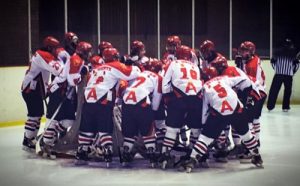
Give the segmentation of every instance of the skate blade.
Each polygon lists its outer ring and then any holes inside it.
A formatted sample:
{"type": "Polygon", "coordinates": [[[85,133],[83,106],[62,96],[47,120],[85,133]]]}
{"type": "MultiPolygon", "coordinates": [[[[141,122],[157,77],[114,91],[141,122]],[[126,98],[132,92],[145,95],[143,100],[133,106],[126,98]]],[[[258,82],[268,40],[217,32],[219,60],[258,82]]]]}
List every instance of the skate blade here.
{"type": "Polygon", "coordinates": [[[110,168],[110,162],[107,162],[106,164],[106,168],[110,168]]]}

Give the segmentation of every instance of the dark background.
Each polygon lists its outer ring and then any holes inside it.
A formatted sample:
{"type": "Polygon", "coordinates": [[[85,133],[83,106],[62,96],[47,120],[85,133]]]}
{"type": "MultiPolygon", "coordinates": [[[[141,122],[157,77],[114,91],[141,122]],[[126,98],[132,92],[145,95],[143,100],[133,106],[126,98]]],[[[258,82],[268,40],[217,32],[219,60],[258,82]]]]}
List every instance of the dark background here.
{"type": "MultiPolygon", "coordinates": [[[[0,66],[23,66],[28,64],[28,9],[27,0],[22,1],[16,0],[0,1],[0,66]]],[[[241,42],[247,40],[253,41],[256,45],[258,55],[270,57],[270,0],[232,0],[232,47],[238,47],[241,42]]],[[[219,51],[228,57],[230,49],[229,44],[229,0],[195,0],[195,48],[199,47],[200,43],[206,39],[210,39],[214,41],[219,51]]],[[[41,44],[44,37],[48,35],[53,35],[62,41],[64,33],[64,0],[31,0],[31,19],[32,51],[35,51],[41,44]]],[[[161,41],[160,50],[162,56],[165,48],[165,41],[167,36],[175,34],[182,38],[183,44],[192,46],[192,0],[160,0],[160,33],[161,41]]],[[[136,39],[141,40],[145,43],[148,56],[157,57],[158,44],[157,37],[157,0],[130,0],[130,42],[136,39]]],[[[100,0],[100,39],[110,41],[123,54],[127,53],[127,0],[100,0]]],[[[97,0],[90,0],[86,1],[78,0],[68,0],[68,30],[77,33],[80,39],[92,43],[96,53],[97,47],[97,0]]],[[[296,47],[300,47],[300,26],[298,16],[298,7],[295,0],[273,0],[273,51],[280,46],[280,42],[287,37],[291,38],[295,43],[296,47]]]]}

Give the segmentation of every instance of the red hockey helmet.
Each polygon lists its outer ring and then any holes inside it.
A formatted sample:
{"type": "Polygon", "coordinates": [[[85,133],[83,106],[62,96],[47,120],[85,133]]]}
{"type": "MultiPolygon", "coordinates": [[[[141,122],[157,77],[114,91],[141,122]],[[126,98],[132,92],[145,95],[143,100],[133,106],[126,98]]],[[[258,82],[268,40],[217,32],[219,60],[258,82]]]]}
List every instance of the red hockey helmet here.
{"type": "Polygon", "coordinates": [[[43,43],[44,47],[54,49],[52,48],[56,48],[59,47],[60,43],[57,39],[51,36],[47,36],[43,41],[43,43]]]}
{"type": "Polygon", "coordinates": [[[243,59],[248,60],[255,54],[256,46],[250,41],[246,41],[242,43],[241,42],[239,49],[239,54],[241,55],[243,59]]]}
{"type": "Polygon", "coordinates": [[[212,41],[208,40],[205,40],[200,46],[200,52],[204,59],[206,60],[212,56],[212,53],[215,52],[215,45],[212,41]]]}
{"type": "Polygon", "coordinates": [[[205,81],[207,81],[219,75],[217,70],[216,68],[211,66],[212,67],[204,68],[201,74],[201,78],[205,81]]]}
{"type": "Polygon", "coordinates": [[[100,44],[98,46],[98,48],[101,55],[102,53],[104,50],[104,49],[109,48],[113,48],[112,44],[111,43],[106,41],[104,41],[100,42],[100,44]]]}
{"type": "Polygon", "coordinates": [[[130,53],[131,56],[137,55],[141,57],[145,54],[145,45],[143,44],[144,43],[138,40],[136,40],[132,42],[130,48],[131,52],[130,53]]]}
{"type": "Polygon", "coordinates": [[[162,62],[159,60],[155,58],[150,58],[149,61],[147,61],[144,65],[145,70],[151,71],[157,73],[161,71],[162,69],[162,62]]]}
{"type": "Polygon", "coordinates": [[[106,48],[106,50],[105,48],[103,52],[102,56],[103,54],[103,59],[106,63],[109,62],[115,61],[119,59],[119,53],[117,49],[115,48],[106,48]]]}
{"type": "Polygon", "coordinates": [[[92,49],[92,45],[90,43],[82,41],[81,43],[80,41],[76,48],[76,53],[82,56],[83,57],[87,58],[91,56],[92,49]]]}
{"type": "Polygon", "coordinates": [[[64,39],[66,43],[72,43],[77,44],[78,42],[78,37],[75,33],[71,32],[66,32],[68,33],[65,33],[64,39]]]}
{"type": "Polygon", "coordinates": [[[177,59],[190,60],[191,60],[192,57],[191,48],[187,47],[189,46],[182,45],[176,49],[176,53],[175,55],[177,59]]]}
{"type": "Polygon", "coordinates": [[[214,67],[221,75],[223,71],[228,67],[228,63],[226,58],[223,56],[219,54],[216,58],[217,59],[215,59],[210,63],[212,67],[214,67]]]}
{"type": "Polygon", "coordinates": [[[166,50],[170,53],[175,53],[177,47],[181,46],[181,41],[180,37],[176,35],[171,35],[173,36],[169,36],[167,39],[166,46],[166,50]]]}

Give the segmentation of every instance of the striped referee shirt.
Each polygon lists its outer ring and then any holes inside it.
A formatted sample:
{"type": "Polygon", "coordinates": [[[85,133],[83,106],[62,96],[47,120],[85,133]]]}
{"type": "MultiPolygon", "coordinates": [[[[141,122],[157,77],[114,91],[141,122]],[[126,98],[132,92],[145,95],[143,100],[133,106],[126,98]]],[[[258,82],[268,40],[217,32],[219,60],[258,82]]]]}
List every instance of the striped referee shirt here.
{"type": "Polygon", "coordinates": [[[298,59],[296,62],[296,59],[289,56],[279,56],[274,58],[273,57],[271,64],[274,70],[275,70],[275,74],[287,75],[292,76],[296,73],[299,68],[299,63],[298,59]]]}

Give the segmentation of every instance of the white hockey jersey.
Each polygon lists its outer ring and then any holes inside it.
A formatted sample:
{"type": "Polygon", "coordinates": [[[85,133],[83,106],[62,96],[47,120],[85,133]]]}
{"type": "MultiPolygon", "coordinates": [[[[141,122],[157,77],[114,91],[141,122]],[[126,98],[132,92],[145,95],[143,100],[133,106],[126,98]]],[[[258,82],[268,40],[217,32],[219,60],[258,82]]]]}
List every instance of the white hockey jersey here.
{"type": "Polygon", "coordinates": [[[63,48],[58,48],[56,52],[57,54],[57,58],[60,62],[60,63],[64,64],[63,70],[61,74],[60,75],[55,77],[53,81],[52,80],[50,87],[51,85],[50,92],[53,92],[59,88],[58,84],[66,81],[69,74],[70,68],[70,56],[68,52],[63,48]]]}
{"type": "Polygon", "coordinates": [[[251,80],[245,75],[241,75],[235,77],[223,76],[219,76],[212,79],[206,82],[203,87],[203,106],[202,119],[202,123],[205,123],[208,116],[210,107],[222,115],[231,115],[236,109],[238,105],[242,109],[243,105],[238,98],[237,93],[233,90],[235,89],[239,90],[243,90],[248,87],[252,86],[251,80]]]}
{"type": "Polygon", "coordinates": [[[162,91],[164,94],[169,93],[173,90],[176,95],[177,96],[181,96],[178,94],[191,95],[197,95],[201,90],[203,85],[201,80],[200,79],[200,73],[199,69],[197,65],[189,61],[183,60],[174,60],[176,61],[169,62],[165,67],[164,72],[165,70],[162,85],[162,91]]]}
{"type": "Polygon", "coordinates": [[[94,103],[98,101],[99,99],[103,99],[105,97],[102,97],[106,95],[105,100],[109,101],[113,101],[113,92],[117,84],[121,79],[126,80],[131,80],[137,78],[140,73],[140,71],[138,67],[134,66],[127,66],[124,64],[118,61],[114,61],[114,62],[105,63],[98,68],[93,70],[91,74],[91,76],[88,82],[87,86],[85,90],[85,98],[88,103],[94,103]]]}
{"type": "Polygon", "coordinates": [[[145,99],[146,103],[150,105],[151,104],[153,110],[158,110],[162,95],[161,86],[162,88],[162,77],[159,75],[155,73],[148,71],[143,71],[134,81],[130,82],[130,83],[126,89],[123,96],[123,101],[126,105],[127,104],[135,105],[145,99]]]}
{"type": "Polygon", "coordinates": [[[27,71],[22,84],[22,90],[23,90],[29,86],[30,90],[34,90],[36,89],[37,83],[41,82],[45,92],[47,91],[48,82],[49,82],[50,73],[56,76],[60,75],[62,72],[63,68],[63,64],[47,51],[37,50],[30,60],[30,65],[28,70],[27,71]]]}

